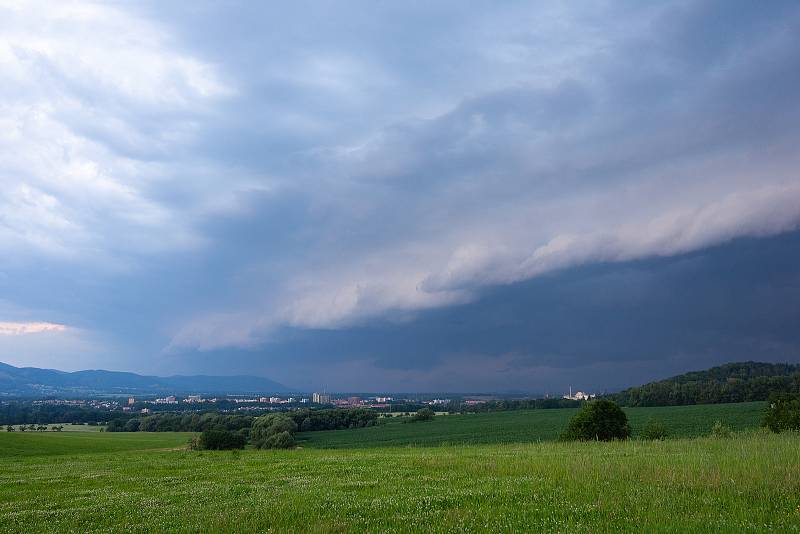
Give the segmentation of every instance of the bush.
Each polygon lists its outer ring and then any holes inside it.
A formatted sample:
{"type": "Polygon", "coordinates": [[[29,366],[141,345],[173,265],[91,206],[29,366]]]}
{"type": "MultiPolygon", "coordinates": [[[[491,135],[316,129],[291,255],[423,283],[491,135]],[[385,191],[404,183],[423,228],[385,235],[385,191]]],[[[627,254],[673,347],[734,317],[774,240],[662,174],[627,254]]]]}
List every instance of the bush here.
{"type": "Polygon", "coordinates": [[[430,408],[422,408],[413,415],[410,420],[411,422],[428,421],[432,420],[435,416],[435,412],[430,408]]]}
{"type": "Polygon", "coordinates": [[[781,395],[772,397],[763,418],[762,425],[777,433],[786,430],[800,430],[800,398],[789,395],[781,395]]]}
{"type": "Polygon", "coordinates": [[[730,428],[721,422],[722,421],[717,420],[714,424],[711,430],[711,436],[715,438],[721,438],[719,439],[729,438],[732,436],[732,432],[730,428]]]}
{"type": "Polygon", "coordinates": [[[223,450],[240,449],[244,448],[246,442],[243,436],[240,434],[225,430],[206,430],[201,434],[196,447],[202,450],[223,450]]]}
{"type": "Polygon", "coordinates": [[[665,440],[668,436],[668,432],[666,426],[661,421],[654,419],[650,419],[646,424],[641,434],[641,438],[645,440],[665,440]]]}
{"type": "Polygon", "coordinates": [[[606,441],[627,439],[630,435],[630,429],[627,417],[623,410],[613,401],[601,399],[588,402],[583,407],[570,421],[567,427],[561,436],[561,440],[575,440],[586,441],[595,440],[606,441]]]}

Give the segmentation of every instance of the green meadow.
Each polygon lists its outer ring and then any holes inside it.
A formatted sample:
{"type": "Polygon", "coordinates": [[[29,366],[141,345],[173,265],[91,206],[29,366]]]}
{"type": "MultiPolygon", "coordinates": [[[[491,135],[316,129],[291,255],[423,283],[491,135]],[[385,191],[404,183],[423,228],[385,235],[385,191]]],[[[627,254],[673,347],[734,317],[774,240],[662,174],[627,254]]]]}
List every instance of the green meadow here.
{"type": "MultiPolygon", "coordinates": [[[[797,436],[750,432],[731,439],[697,438],[659,442],[585,443],[548,443],[324,450],[302,449],[285,451],[199,452],[159,448],[78,454],[47,454],[0,458],[0,530],[10,532],[519,532],[523,531],[654,532],[696,531],[701,532],[787,532],[800,530],[800,449],[797,436]]],[[[43,436],[63,443],[64,435],[43,436]]],[[[127,436],[118,433],[112,437],[126,442],[127,436]]]]}
{"type": "Polygon", "coordinates": [[[61,455],[89,455],[130,451],[184,448],[192,434],[188,433],[120,433],[90,432],[4,432],[0,433],[0,462],[7,462],[24,457],[47,457],[61,455]]]}
{"type": "Polygon", "coordinates": [[[0,532],[540,532],[800,532],[800,436],[789,433],[775,435],[757,428],[764,403],[695,407],[628,410],[634,428],[655,415],[666,423],[675,436],[706,436],[715,419],[739,430],[731,438],[677,437],[663,441],[564,443],[546,440],[556,435],[572,411],[548,410],[439,417],[427,424],[391,422],[379,427],[338,432],[318,432],[295,450],[191,451],[185,448],[190,433],[0,432],[0,532]],[[344,433],[349,433],[358,444],[344,446],[344,433]],[[365,431],[387,433],[388,439],[380,440],[365,431]]]}

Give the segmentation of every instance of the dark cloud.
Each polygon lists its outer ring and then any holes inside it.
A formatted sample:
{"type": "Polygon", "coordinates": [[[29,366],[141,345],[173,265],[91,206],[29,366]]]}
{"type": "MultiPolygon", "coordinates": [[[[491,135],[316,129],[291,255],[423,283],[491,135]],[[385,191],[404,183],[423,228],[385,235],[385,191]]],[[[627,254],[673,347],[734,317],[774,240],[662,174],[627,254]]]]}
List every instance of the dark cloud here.
{"type": "Polygon", "coordinates": [[[618,384],[685,365],[744,357],[795,358],[797,340],[787,333],[795,287],[788,269],[796,234],[800,218],[799,158],[800,11],[794,2],[752,3],[709,2],[542,4],[378,4],[302,3],[279,7],[254,2],[86,5],[66,4],[43,14],[24,6],[5,8],[0,17],[0,132],[0,321],[39,320],[66,324],[73,344],[53,353],[59,339],[2,345],[15,363],[100,366],[171,372],[257,369],[289,383],[319,385],[321,378],[355,388],[379,382],[393,388],[535,388],[582,373],[593,387],[618,384]]]}

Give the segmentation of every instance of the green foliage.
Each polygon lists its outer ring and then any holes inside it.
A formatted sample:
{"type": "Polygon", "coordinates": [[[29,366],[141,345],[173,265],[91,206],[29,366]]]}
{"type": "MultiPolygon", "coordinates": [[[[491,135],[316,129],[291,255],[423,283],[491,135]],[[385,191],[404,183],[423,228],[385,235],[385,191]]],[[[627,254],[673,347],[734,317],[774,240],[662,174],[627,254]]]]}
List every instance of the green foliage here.
{"type": "Polygon", "coordinates": [[[679,375],[668,379],[631,388],[606,397],[626,406],[664,406],[721,403],[732,403],[768,400],[773,394],[800,394],[800,366],[787,364],[778,364],[754,362],[743,362],[723,365],[706,370],[679,375]]]}
{"type": "Polygon", "coordinates": [[[640,435],[641,439],[648,440],[665,440],[668,436],[668,431],[666,425],[658,419],[650,419],[644,427],[640,435]]]}
{"type": "Polygon", "coordinates": [[[117,419],[111,420],[105,430],[111,432],[202,432],[206,430],[219,430],[238,431],[250,427],[255,419],[251,416],[223,414],[219,413],[209,412],[207,413],[165,413],[134,417],[127,419],[117,419]]]}
{"type": "Polygon", "coordinates": [[[202,432],[197,443],[197,448],[201,450],[223,450],[240,449],[244,448],[246,441],[244,437],[240,434],[226,430],[207,430],[202,432]]]}
{"type": "Polygon", "coordinates": [[[716,421],[712,427],[711,432],[711,436],[715,438],[722,439],[727,439],[732,437],[732,432],[730,428],[726,425],[720,421],[716,421]]]}
{"type": "Polygon", "coordinates": [[[597,440],[601,441],[622,440],[627,439],[630,435],[630,429],[627,416],[623,410],[613,401],[601,399],[587,402],[584,406],[570,421],[567,427],[561,436],[562,440],[572,441],[576,440],[581,441],[597,440]]]}
{"type": "Polygon", "coordinates": [[[298,410],[286,413],[294,422],[301,431],[314,431],[369,427],[377,424],[378,413],[372,410],[357,408],[334,408],[328,409],[298,410]]]}
{"type": "Polygon", "coordinates": [[[287,431],[282,431],[268,437],[259,448],[274,449],[287,449],[295,447],[295,441],[292,434],[287,431]]]}
{"type": "Polygon", "coordinates": [[[4,425],[13,424],[45,424],[68,421],[79,423],[90,422],[99,422],[104,423],[116,418],[125,418],[126,416],[118,412],[71,405],[34,404],[22,401],[14,401],[6,403],[0,403],[0,424],[4,425]]]}
{"type": "Polygon", "coordinates": [[[435,416],[435,412],[430,408],[422,408],[415,413],[408,421],[413,422],[432,421],[435,416]]]}
{"type": "Polygon", "coordinates": [[[796,431],[800,430],[800,396],[785,395],[777,395],[772,397],[765,411],[762,425],[777,433],[782,431],[791,430],[796,431]]]}
{"type": "Polygon", "coordinates": [[[275,413],[262,416],[256,419],[250,433],[251,441],[256,448],[288,448],[294,446],[293,433],[297,430],[297,426],[294,420],[287,415],[280,413],[275,413]]]}
{"type": "Polygon", "coordinates": [[[544,409],[573,408],[578,408],[582,405],[582,401],[559,398],[547,398],[543,399],[505,399],[493,400],[476,404],[468,404],[461,402],[451,402],[445,407],[445,411],[453,413],[474,413],[523,410],[544,409]]]}

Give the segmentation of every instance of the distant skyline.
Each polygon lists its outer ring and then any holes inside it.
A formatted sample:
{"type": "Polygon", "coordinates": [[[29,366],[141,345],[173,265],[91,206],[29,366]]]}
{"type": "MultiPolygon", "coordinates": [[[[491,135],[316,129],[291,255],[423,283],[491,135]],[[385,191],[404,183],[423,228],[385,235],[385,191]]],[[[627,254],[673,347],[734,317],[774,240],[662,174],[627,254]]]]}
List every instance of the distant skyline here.
{"type": "Polygon", "coordinates": [[[800,4],[789,2],[720,1],[435,3],[303,2],[281,5],[252,2],[60,2],[48,4],[0,1],[0,362],[65,370],[108,369],[151,375],[258,375],[307,391],[521,391],[612,390],[735,360],[800,363],[800,4]]]}

